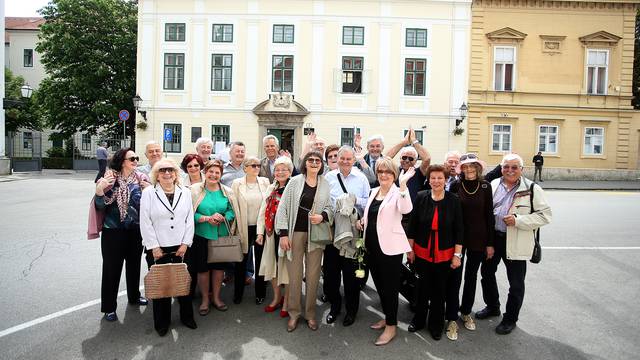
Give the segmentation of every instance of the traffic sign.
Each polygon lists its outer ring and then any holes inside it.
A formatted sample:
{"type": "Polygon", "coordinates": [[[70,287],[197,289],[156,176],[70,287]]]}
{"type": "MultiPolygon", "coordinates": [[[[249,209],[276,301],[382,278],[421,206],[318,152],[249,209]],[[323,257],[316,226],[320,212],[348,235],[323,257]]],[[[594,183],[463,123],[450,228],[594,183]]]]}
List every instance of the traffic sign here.
{"type": "Polygon", "coordinates": [[[121,122],[127,121],[129,119],[130,115],[128,111],[126,110],[121,110],[118,115],[121,122]]]}
{"type": "Polygon", "coordinates": [[[173,132],[171,128],[166,128],[164,132],[164,140],[167,141],[172,141],[173,137],[172,135],[173,132]]]}

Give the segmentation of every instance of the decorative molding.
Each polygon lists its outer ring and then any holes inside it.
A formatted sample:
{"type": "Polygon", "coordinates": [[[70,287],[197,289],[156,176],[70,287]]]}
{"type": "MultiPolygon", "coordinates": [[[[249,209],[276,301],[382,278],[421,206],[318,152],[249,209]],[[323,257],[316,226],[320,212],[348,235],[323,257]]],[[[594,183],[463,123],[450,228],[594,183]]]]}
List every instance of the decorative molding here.
{"type": "Polygon", "coordinates": [[[541,35],[540,35],[539,36],[542,41],[542,52],[551,55],[562,53],[563,47],[563,42],[566,36],[541,35]]]}
{"type": "Polygon", "coordinates": [[[579,40],[586,46],[592,47],[596,46],[605,47],[612,47],[616,46],[619,41],[623,38],[605,31],[599,31],[594,33],[580,37],[579,40]]]}
{"type": "Polygon", "coordinates": [[[512,44],[516,44],[522,42],[526,37],[528,35],[519,31],[509,27],[506,27],[501,29],[485,34],[488,39],[492,42],[506,44],[504,43],[512,44]]]}
{"type": "Polygon", "coordinates": [[[492,8],[529,9],[551,9],[574,10],[618,10],[622,9],[636,11],[640,5],[636,2],[632,0],[604,0],[578,1],[574,0],[560,1],[519,0],[473,0],[473,4],[474,10],[479,7],[492,8]]]}

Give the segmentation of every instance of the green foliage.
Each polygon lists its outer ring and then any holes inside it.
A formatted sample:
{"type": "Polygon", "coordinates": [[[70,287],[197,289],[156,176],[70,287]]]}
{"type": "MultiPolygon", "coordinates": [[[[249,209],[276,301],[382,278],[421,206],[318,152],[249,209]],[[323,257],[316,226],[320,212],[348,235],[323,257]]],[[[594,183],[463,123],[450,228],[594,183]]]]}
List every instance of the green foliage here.
{"type": "Polygon", "coordinates": [[[6,110],[5,115],[5,120],[6,132],[13,132],[20,128],[24,128],[34,130],[41,130],[42,124],[36,108],[34,105],[37,94],[34,90],[31,99],[23,99],[21,93],[21,88],[25,83],[23,76],[15,76],[9,69],[5,67],[5,99],[16,101],[18,106],[14,106],[6,110]]]}
{"type": "Polygon", "coordinates": [[[65,150],[61,147],[51,147],[53,148],[49,148],[46,152],[47,156],[51,158],[60,157],[65,157],[65,150]]]}
{"type": "MultiPolygon", "coordinates": [[[[119,110],[126,109],[133,114],[132,98],[135,94],[137,27],[137,2],[123,0],[52,0],[40,12],[47,22],[40,27],[40,40],[36,49],[42,56],[41,60],[49,76],[40,84],[41,99],[39,106],[46,119],[48,126],[58,131],[63,137],[68,137],[78,131],[88,131],[93,134],[105,128],[116,132],[122,129],[122,125],[117,121],[119,110]]],[[[135,128],[134,123],[131,119],[128,124],[128,135],[133,135],[135,128]]]]}

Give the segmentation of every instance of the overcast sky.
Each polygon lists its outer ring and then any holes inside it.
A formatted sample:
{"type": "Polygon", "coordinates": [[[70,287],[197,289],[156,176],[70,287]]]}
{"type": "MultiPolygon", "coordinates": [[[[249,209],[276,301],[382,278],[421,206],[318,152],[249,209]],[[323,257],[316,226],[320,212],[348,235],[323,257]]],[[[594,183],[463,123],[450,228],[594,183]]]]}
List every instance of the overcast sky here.
{"type": "Polygon", "coordinates": [[[43,7],[50,1],[48,0],[5,0],[5,16],[16,17],[27,17],[40,16],[36,11],[43,7]]]}

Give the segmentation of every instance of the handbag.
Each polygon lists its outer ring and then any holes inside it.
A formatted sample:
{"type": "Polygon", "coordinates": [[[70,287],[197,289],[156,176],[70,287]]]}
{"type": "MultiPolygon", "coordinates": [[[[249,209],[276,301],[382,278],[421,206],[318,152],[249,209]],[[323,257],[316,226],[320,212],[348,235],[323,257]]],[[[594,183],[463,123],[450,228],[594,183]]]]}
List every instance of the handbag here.
{"type": "Polygon", "coordinates": [[[188,271],[187,264],[182,262],[178,263],[155,264],[151,266],[149,271],[145,276],[144,280],[145,292],[145,296],[150,299],[155,299],[185,296],[189,294],[192,279],[188,271]]]}
{"type": "Polygon", "coordinates": [[[415,311],[418,300],[419,281],[420,277],[415,270],[415,267],[411,264],[407,262],[402,264],[401,270],[400,283],[400,293],[409,303],[411,311],[415,311]]]}
{"type": "MultiPolygon", "coordinates": [[[[541,247],[539,239],[540,237],[540,230],[539,228],[534,231],[534,247],[532,255],[530,262],[536,264],[540,263],[541,259],[541,247]]],[[[535,183],[532,183],[530,187],[530,213],[534,212],[533,208],[534,186],[535,183]]]]}
{"type": "MultiPolygon", "coordinates": [[[[310,224],[309,241],[317,245],[321,245],[325,246],[333,243],[333,232],[329,223],[324,221],[320,222],[322,223],[316,224],[310,224]]],[[[312,213],[314,213],[315,205],[315,199],[312,208],[312,213]]]]}
{"type": "Polygon", "coordinates": [[[225,219],[225,224],[230,235],[220,237],[216,240],[208,240],[208,263],[238,262],[243,261],[243,254],[241,246],[241,239],[240,235],[234,234],[231,233],[231,228],[226,218],[225,219]]]}

